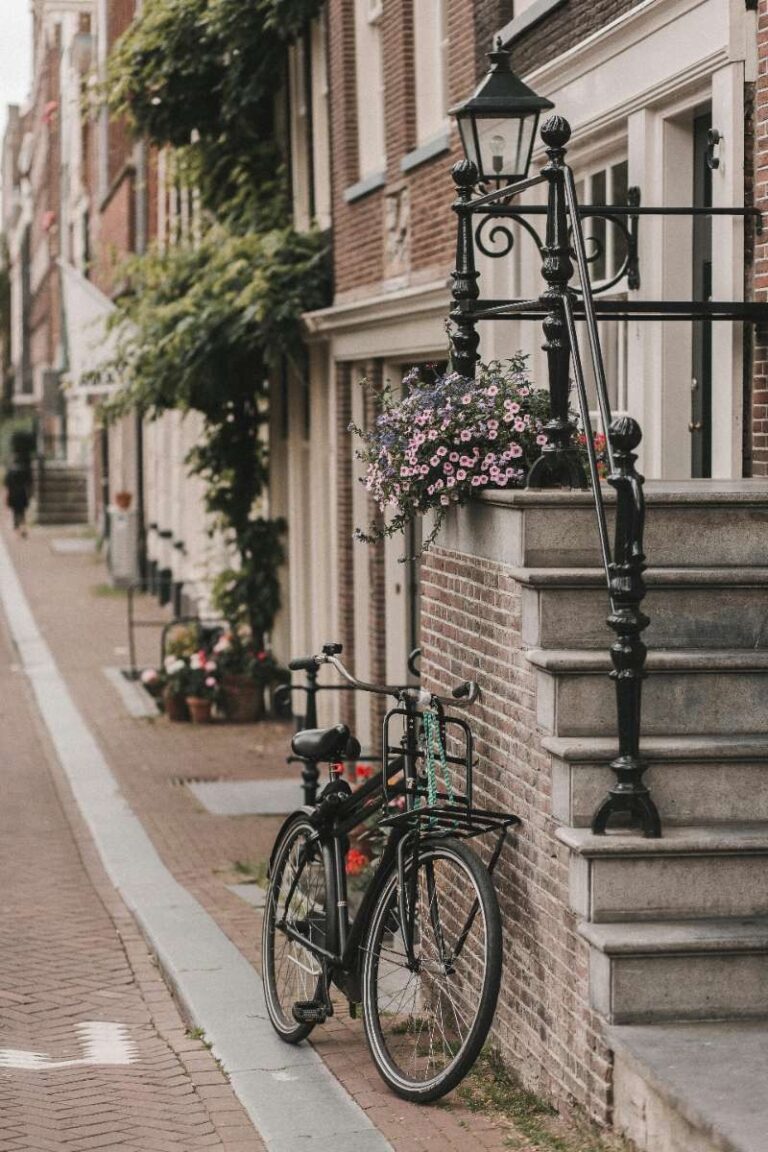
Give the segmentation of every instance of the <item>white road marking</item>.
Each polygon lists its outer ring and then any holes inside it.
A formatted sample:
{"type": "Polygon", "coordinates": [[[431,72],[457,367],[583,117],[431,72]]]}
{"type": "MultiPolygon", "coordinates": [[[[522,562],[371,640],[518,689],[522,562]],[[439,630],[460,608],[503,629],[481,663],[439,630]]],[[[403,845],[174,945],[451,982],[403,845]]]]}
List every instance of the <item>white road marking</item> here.
{"type": "Polygon", "coordinates": [[[54,1060],[44,1053],[12,1049],[0,1049],[0,1067],[28,1070],[47,1070],[88,1065],[127,1065],[138,1059],[135,1043],[129,1039],[127,1026],[120,1023],[94,1021],[81,1023],[75,1027],[81,1046],[84,1050],[84,1057],[61,1060],[54,1060]]]}

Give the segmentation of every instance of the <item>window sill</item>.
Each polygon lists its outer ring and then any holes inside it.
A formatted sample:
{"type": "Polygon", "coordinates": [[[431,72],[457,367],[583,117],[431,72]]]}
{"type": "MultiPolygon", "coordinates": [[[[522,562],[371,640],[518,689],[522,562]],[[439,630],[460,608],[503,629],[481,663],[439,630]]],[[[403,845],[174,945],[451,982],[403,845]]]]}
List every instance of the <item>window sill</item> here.
{"type": "Polygon", "coordinates": [[[503,46],[506,48],[517,39],[540,21],[565,4],[568,0],[535,0],[535,2],[520,15],[507,23],[498,33],[502,40],[503,46]]]}
{"type": "Polygon", "coordinates": [[[421,145],[404,156],[401,162],[401,168],[403,172],[407,172],[449,150],[450,146],[450,132],[447,127],[443,132],[421,145]]]}
{"type": "Polygon", "coordinates": [[[350,186],[344,191],[343,197],[346,203],[353,203],[384,186],[386,182],[386,175],[383,171],[369,175],[355,184],[350,186]]]}

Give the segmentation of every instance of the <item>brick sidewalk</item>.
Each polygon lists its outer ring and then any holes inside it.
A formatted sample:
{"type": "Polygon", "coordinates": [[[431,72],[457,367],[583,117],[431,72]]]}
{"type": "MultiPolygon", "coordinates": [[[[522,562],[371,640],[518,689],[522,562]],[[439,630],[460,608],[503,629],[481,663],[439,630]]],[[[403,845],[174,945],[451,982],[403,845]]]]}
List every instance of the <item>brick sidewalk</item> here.
{"type": "MultiPolygon", "coordinates": [[[[126,663],[125,598],[103,594],[106,573],[95,556],[53,553],[49,542],[62,532],[37,527],[26,541],[6,541],[38,624],[89,726],[99,741],[127,799],[143,823],[165,865],[200,902],[250,962],[259,965],[259,916],[226,886],[238,880],[236,861],[257,864],[267,859],[280,819],[254,816],[218,817],[203,811],[180,781],[187,779],[273,778],[286,775],[285,758],[289,728],[280,724],[196,727],[170,724],[164,719],[142,720],[131,719],[102,668],[126,663]]],[[[510,1126],[499,1126],[464,1108],[454,1097],[432,1109],[410,1105],[394,1097],[382,1084],[367,1054],[360,1023],[351,1021],[342,1003],[336,1017],[313,1035],[313,1044],[342,1083],[398,1152],[465,1152],[470,1149],[496,1152],[509,1146],[510,1126]]],[[[139,632],[140,662],[156,663],[158,633],[150,628],[139,632]]],[[[157,604],[148,599],[139,605],[140,616],[158,618],[157,604]]],[[[528,1142],[514,1144],[523,1151],[528,1142]]]]}
{"type": "Polygon", "coordinates": [[[24,678],[12,671],[14,656],[4,629],[0,638],[0,725],[2,800],[0,807],[0,873],[3,877],[0,924],[0,1152],[104,1149],[125,1152],[208,1149],[224,1152],[257,1152],[264,1147],[220,1071],[200,1040],[192,1040],[133,922],[106,879],[48,747],[24,678]],[[43,1063],[83,1059],[86,1021],[117,1025],[119,1063],[46,1068],[43,1063]]]}

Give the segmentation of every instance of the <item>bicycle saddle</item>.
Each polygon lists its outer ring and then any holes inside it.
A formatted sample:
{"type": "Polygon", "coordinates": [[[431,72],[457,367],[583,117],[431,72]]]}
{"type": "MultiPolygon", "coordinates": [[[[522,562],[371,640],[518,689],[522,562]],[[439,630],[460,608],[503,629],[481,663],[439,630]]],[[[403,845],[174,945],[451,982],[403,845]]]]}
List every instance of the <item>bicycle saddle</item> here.
{"type": "Polygon", "coordinates": [[[315,761],[330,761],[354,757],[360,754],[360,746],[357,740],[350,736],[349,728],[344,724],[324,729],[308,729],[296,733],[292,740],[291,745],[294,754],[303,759],[315,761]]]}

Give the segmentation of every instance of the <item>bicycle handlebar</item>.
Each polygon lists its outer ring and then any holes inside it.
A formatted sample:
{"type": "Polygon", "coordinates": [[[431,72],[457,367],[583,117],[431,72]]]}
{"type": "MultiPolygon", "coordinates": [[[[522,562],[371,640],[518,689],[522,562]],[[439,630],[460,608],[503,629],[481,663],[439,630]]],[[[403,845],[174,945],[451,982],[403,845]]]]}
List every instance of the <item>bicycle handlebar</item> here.
{"type": "Polygon", "coordinates": [[[344,666],[337,654],[341,646],[337,645],[325,645],[322,653],[315,656],[302,658],[291,661],[288,666],[290,670],[318,670],[321,665],[329,664],[336,669],[340,676],[356,689],[377,695],[390,695],[399,700],[410,699],[426,707],[435,701],[441,704],[454,707],[471,705],[479,698],[480,692],[479,685],[473,681],[466,681],[453,688],[451,697],[443,697],[430,693],[422,688],[405,685],[376,685],[358,679],[344,666]]]}

